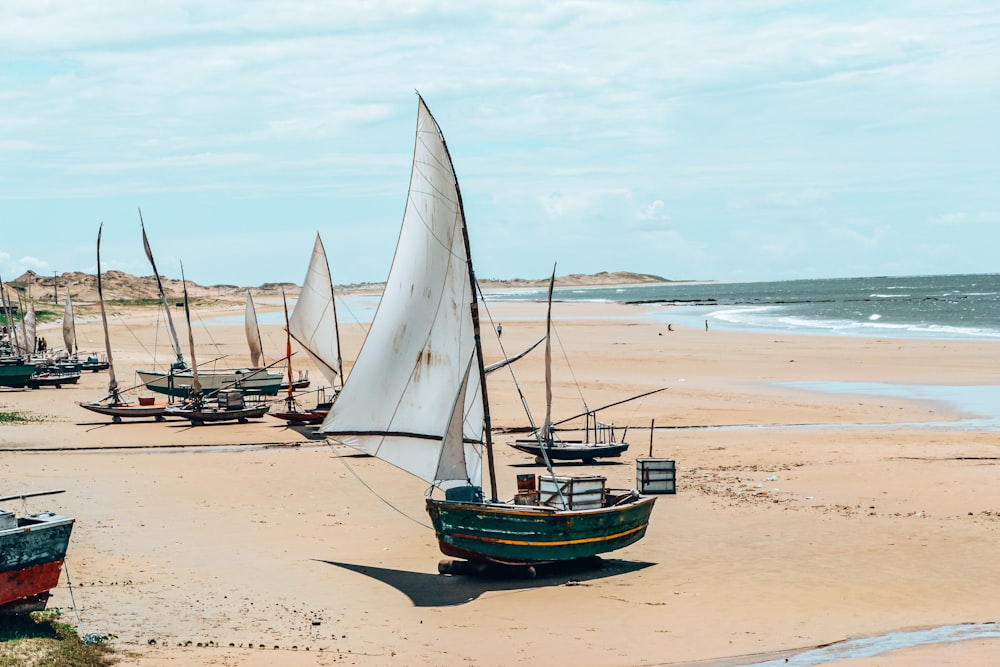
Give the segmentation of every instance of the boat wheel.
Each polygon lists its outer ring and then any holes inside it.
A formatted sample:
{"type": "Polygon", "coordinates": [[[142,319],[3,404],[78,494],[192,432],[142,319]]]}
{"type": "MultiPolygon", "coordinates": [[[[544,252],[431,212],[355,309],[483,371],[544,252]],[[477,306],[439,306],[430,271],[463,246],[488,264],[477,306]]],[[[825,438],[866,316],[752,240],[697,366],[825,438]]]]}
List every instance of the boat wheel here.
{"type": "Polygon", "coordinates": [[[113,418],[113,423],[122,423],[122,418],[118,415],[114,415],[113,418]]]}

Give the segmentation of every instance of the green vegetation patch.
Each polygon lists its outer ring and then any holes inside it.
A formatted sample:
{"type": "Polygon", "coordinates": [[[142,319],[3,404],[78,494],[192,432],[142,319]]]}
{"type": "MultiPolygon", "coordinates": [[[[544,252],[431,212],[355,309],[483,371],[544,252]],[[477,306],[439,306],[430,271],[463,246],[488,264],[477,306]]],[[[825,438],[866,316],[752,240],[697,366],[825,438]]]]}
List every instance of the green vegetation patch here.
{"type": "Polygon", "coordinates": [[[40,421],[37,419],[19,412],[10,412],[0,409],[0,423],[22,423],[36,421],[40,421]]]}
{"type": "Polygon", "coordinates": [[[82,639],[73,627],[61,622],[59,609],[25,615],[0,617],[0,667],[104,667],[118,663],[115,652],[108,644],[109,636],[89,634],[82,639]]]}

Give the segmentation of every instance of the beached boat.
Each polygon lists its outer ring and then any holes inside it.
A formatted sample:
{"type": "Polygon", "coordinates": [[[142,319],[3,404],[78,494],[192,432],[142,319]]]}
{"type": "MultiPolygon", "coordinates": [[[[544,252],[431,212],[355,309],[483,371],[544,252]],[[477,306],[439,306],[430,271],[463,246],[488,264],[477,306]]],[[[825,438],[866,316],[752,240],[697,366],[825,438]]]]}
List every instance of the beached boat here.
{"type": "MultiPolygon", "coordinates": [[[[599,458],[618,457],[629,448],[624,439],[617,441],[614,424],[597,422],[597,410],[585,409],[584,413],[559,422],[559,424],[581,417],[585,417],[584,440],[573,440],[564,438],[559,435],[552,420],[552,396],[551,377],[552,355],[551,351],[552,299],[556,271],[552,272],[548,293],[548,305],[546,321],[546,333],[545,362],[546,410],[543,424],[538,428],[533,428],[533,437],[517,439],[508,444],[518,450],[534,455],[537,463],[546,465],[553,461],[581,460],[585,463],[590,463],[599,458]]],[[[641,398],[665,389],[659,389],[613,403],[616,405],[641,398]]]]}
{"type": "Polygon", "coordinates": [[[286,359],[288,379],[283,386],[287,392],[283,409],[269,413],[274,417],[293,423],[321,423],[338,395],[343,384],[343,368],[335,297],[329,265],[321,237],[317,234],[305,279],[293,312],[289,317],[287,302],[283,296],[286,325],[286,359]],[[328,398],[325,387],[315,391],[315,407],[305,407],[294,393],[296,387],[292,372],[292,340],[296,341],[313,361],[329,383],[331,394],[328,398]]]}
{"type": "MultiPolygon", "coordinates": [[[[74,519],[51,512],[17,515],[12,511],[0,508],[0,615],[25,613],[44,609],[50,596],[50,591],[57,586],[67,550],[74,519]]],[[[0,502],[4,502],[64,492],[57,490],[0,497],[0,502]]]]}
{"type": "Polygon", "coordinates": [[[60,388],[66,384],[76,384],[79,380],[81,376],[81,371],[40,369],[36,369],[29,380],[28,386],[32,388],[51,387],[60,388]]]}
{"type": "Polygon", "coordinates": [[[99,228],[97,243],[97,286],[104,336],[109,384],[107,395],[98,401],[77,403],[83,408],[96,413],[112,417],[113,422],[120,423],[123,419],[146,418],[152,417],[158,421],[162,421],[167,402],[156,402],[152,397],[140,397],[135,401],[129,401],[125,399],[117,381],[113,366],[113,360],[102,286],[100,250],[103,224],[99,228]]]}
{"type": "Polygon", "coordinates": [[[22,388],[27,387],[36,369],[34,364],[26,361],[23,357],[0,357],[0,387],[22,388]]]}
{"type": "MultiPolygon", "coordinates": [[[[461,197],[450,156],[439,128],[422,99],[418,97],[418,119],[409,193],[394,259],[375,318],[348,380],[319,431],[341,442],[386,461],[431,484],[431,496],[425,501],[442,553],[476,563],[531,564],[580,559],[622,548],[644,537],[655,499],[631,490],[607,489],[604,476],[568,477],[541,476],[537,490],[523,489],[510,503],[500,500],[496,480],[476,285],[461,197]],[[489,476],[488,496],[481,487],[484,464],[489,476]]],[[[454,571],[447,562],[440,571],[454,571]]]]}
{"type": "Polygon", "coordinates": [[[260,394],[245,394],[240,388],[219,389],[211,398],[203,391],[200,382],[200,375],[195,357],[194,339],[186,284],[183,280],[183,266],[182,268],[182,282],[184,282],[184,310],[188,328],[193,377],[191,397],[180,404],[168,406],[164,414],[189,419],[194,426],[210,422],[222,422],[233,421],[244,423],[251,419],[263,418],[271,406],[260,394]]]}
{"type": "MultiPolygon", "coordinates": [[[[174,347],[175,359],[168,370],[136,370],[141,382],[152,391],[174,397],[189,397],[193,395],[194,371],[185,361],[178,336],[172,320],[170,307],[152,254],[140,212],[140,219],[145,252],[154,272],[161,301],[165,310],[169,330],[174,347]]],[[[220,389],[237,388],[247,393],[271,396],[277,395],[284,377],[283,369],[259,367],[259,360],[249,368],[199,369],[199,390],[205,398],[214,396],[220,389]]],[[[245,321],[248,344],[252,356],[260,354],[260,337],[252,301],[248,299],[245,321]]]]}
{"type": "Polygon", "coordinates": [[[245,394],[237,389],[222,389],[211,399],[196,396],[194,399],[170,405],[165,410],[165,415],[183,418],[191,421],[193,425],[201,425],[206,423],[229,422],[247,423],[251,419],[261,419],[269,412],[270,404],[263,397],[245,394]]]}

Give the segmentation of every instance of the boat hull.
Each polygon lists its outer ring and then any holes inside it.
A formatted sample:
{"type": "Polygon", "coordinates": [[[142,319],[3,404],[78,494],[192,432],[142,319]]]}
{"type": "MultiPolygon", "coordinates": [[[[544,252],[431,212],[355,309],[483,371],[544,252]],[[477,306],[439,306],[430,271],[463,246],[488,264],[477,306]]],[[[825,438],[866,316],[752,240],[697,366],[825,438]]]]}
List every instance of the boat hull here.
{"type": "Polygon", "coordinates": [[[181,417],[189,420],[196,425],[204,423],[213,423],[230,421],[245,422],[250,419],[260,419],[269,411],[269,405],[263,403],[262,405],[237,409],[200,409],[170,408],[165,411],[165,415],[181,417]]]}
{"type": "Polygon", "coordinates": [[[0,360],[0,386],[4,386],[18,388],[22,388],[27,386],[36,368],[33,364],[21,362],[17,360],[0,360]]]}
{"type": "MultiPolygon", "coordinates": [[[[618,457],[629,448],[627,443],[571,443],[557,444],[545,448],[545,452],[550,460],[591,460],[597,458],[618,457]]],[[[514,448],[537,457],[542,457],[542,446],[534,439],[529,440],[516,440],[508,445],[514,448]]]]}
{"type": "Polygon", "coordinates": [[[619,549],[638,541],[645,535],[655,498],[638,496],[635,500],[614,506],[585,510],[560,510],[547,507],[427,499],[427,509],[435,529],[441,551],[446,555],[470,560],[516,565],[538,564],[587,558],[619,549]]]}
{"type": "Polygon", "coordinates": [[[74,519],[48,512],[15,518],[7,514],[7,518],[17,525],[0,530],[0,614],[19,613],[44,609],[50,590],[57,586],[68,546],[74,519]]]}
{"type": "MultiPolygon", "coordinates": [[[[237,369],[224,371],[199,371],[198,376],[203,395],[207,397],[215,396],[219,390],[238,386],[245,393],[256,393],[269,396],[277,395],[285,374],[281,372],[250,369],[237,369]]],[[[136,372],[142,383],[152,391],[174,397],[185,397],[190,395],[193,378],[192,372],[174,373],[140,370],[136,372]]]]}
{"type": "Polygon", "coordinates": [[[81,407],[96,413],[112,417],[115,422],[119,422],[123,419],[144,418],[152,417],[158,420],[162,420],[165,414],[168,403],[164,402],[149,404],[134,403],[124,404],[118,404],[83,402],[77,402],[81,407]]]}
{"type": "Polygon", "coordinates": [[[327,416],[329,410],[305,410],[303,411],[273,412],[268,414],[273,417],[287,421],[291,423],[320,424],[327,416]]]}
{"type": "Polygon", "coordinates": [[[65,384],[77,384],[81,376],[80,371],[56,371],[50,372],[46,371],[44,372],[37,372],[29,378],[28,386],[34,388],[49,386],[60,388],[65,384]]]}

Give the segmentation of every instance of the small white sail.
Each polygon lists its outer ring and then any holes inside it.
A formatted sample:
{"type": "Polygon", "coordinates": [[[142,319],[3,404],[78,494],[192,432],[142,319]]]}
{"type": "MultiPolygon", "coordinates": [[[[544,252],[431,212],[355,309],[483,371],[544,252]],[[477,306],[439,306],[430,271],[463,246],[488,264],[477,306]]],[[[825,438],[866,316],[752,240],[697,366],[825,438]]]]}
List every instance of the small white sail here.
{"type": "Polygon", "coordinates": [[[320,430],[344,443],[389,462],[432,484],[467,480],[479,486],[482,475],[482,447],[485,411],[481,383],[481,361],[477,350],[471,308],[474,297],[461,202],[451,160],[437,124],[421,99],[419,103],[415,147],[409,192],[394,259],[374,321],[345,386],[320,430]],[[462,438],[446,436],[463,383],[467,386],[462,405],[462,438]],[[447,451],[449,447],[462,448],[466,469],[464,474],[440,462],[458,460],[459,452],[447,451]]]}
{"type": "Polygon", "coordinates": [[[72,302],[70,293],[67,289],[67,293],[62,327],[63,339],[68,355],[72,356],[76,351],[76,339],[74,315],[72,302]]]}
{"type": "Polygon", "coordinates": [[[331,275],[324,247],[319,234],[317,234],[311,258],[298,300],[288,321],[288,333],[308,353],[332,387],[343,383],[342,366],[336,310],[331,275]]]}
{"type": "Polygon", "coordinates": [[[37,334],[36,327],[37,325],[36,314],[33,300],[29,300],[26,312],[22,321],[24,336],[24,354],[31,356],[36,352],[37,346],[37,334]]]}
{"type": "Polygon", "coordinates": [[[263,355],[262,344],[254,305],[251,294],[248,289],[245,314],[245,328],[248,346],[250,350],[251,363],[251,367],[255,368],[259,368],[263,366],[263,355]]]}

